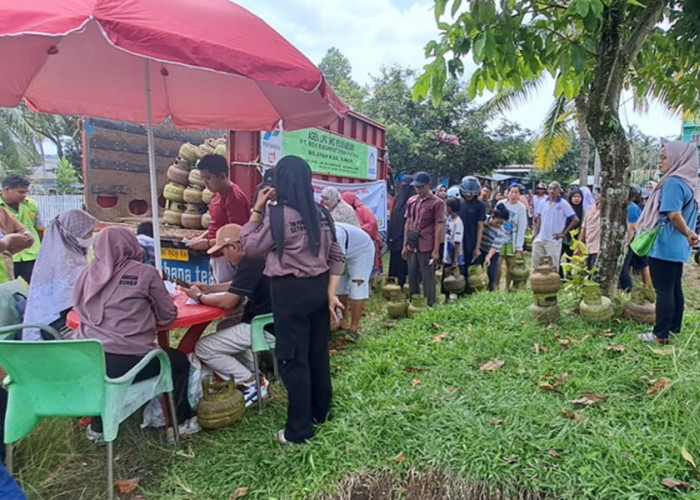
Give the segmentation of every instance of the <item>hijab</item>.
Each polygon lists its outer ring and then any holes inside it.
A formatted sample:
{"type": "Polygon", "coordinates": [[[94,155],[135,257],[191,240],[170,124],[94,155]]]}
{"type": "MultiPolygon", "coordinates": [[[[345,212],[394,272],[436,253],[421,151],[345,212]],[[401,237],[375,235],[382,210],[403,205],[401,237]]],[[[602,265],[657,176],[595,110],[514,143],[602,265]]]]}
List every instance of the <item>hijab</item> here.
{"type": "Polygon", "coordinates": [[[328,186],[323,189],[322,194],[323,197],[327,197],[331,203],[335,205],[333,209],[327,208],[333,218],[334,222],[345,223],[358,227],[361,227],[353,208],[341,198],[340,192],[335,187],[328,186]]]}
{"type": "Polygon", "coordinates": [[[381,239],[376,218],[370,208],[363,204],[356,195],[354,192],[346,191],[341,194],[341,198],[353,208],[361,226],[370,236],[375,241],[380,241],[381,239]]]}
{"type": "Polygon", "coordinates": [[[390,240],[395,241],[403,247],[403,237],[405,222],[405,213],[408,199],[415,194],[415,189],[411,184],[413,181],[413,176],[407,175],[402,178],[398,193],[395,199],[390,218],[389,233],[390,240]]]}
{"type": "Polygon", "coordinates": [[[576,187],[572,187],[569,192],[568,200],[570,205],[574,211],[579,220],[577,227],[579,227],[583,219],[584,209],[583,203],[584,199],[582,191],[576,187]],[[575,194],[581,195],[581,202],[578,204],[573,204],[572,199],[575,194]]]}
{"type": "MultiPolygon", "coordinates": [[[[310,251],[315,256],[319,255],[320,247],[321,229],[319,208],[314,199],[311,178],[311,170],[307,162],[299,157],[290,155],[281,158],[274,171],[274,182],[277,199],[277,204],[270,207],[270,226],[278,257],[282,257],[284,250],[284,220],[283,207],[287,206],[298,212],[302,219],[307,233],[310,251]]],[[[331,229],[334,235],[334,228],[331,229]]]]}
{"type": "MultiPolygon", "coordinates": [[[[93,240],[92,233],[98,222],[96,218],[81,210],[71,209],[53,219],[45,233],[35,265],[28,296],[24,319],[24,323],[37,323],[49,325],[60,318],[63,311],[73,306],[73,291],[79,274],[87,264],[87,251],[93,240]]],[[[23,331],[23,340],[41,340],[40,330],[33,328],[28,328],[23,331]]]]}
{"type": "Polygon", "coordinates": [[[586,185],[580,188],[583,198],[583,207],[584,211],[589,210],[587,209],[595,204],[595,198],[590,190],[586,185]]]}
{"type": "Polygon", "coordinates": [[[414,179],[412,175],[405,175],[402,179],[398,195],[396,197],[392,211],[392,220],[394,213],[398,213],[405,214],[407,204],[410,197],[416,194],[415,189],[411,184],[414,179]]]}
{"type": "Polygon", "coordinates": [[[115,226],[111,226],[101,231],[96,238],[94,247],[95,257],[81,273],[76,283],[74,294],[75,307],[81,317],[86,318],[92,323],[99,325],[102,321],[104,316],[104,306],[119,285],[119,278],[132,268],[142,265],[143,252],[135,235],[126,228],[115,226]]]}
{"type": "Polygon", "coordinates": [[[698,184],[698,169],[699,163],[697,147],[691,143],[672,141],[665,144],[661,149],[665,151],[669,168],[650,194],[637,224],[638,230],[650,230],[655,227],[660,216],[660,193],[663,185],[669,177],[678,177],[690,188],[696,205],[700,205],[700,188],[698,184]]]}

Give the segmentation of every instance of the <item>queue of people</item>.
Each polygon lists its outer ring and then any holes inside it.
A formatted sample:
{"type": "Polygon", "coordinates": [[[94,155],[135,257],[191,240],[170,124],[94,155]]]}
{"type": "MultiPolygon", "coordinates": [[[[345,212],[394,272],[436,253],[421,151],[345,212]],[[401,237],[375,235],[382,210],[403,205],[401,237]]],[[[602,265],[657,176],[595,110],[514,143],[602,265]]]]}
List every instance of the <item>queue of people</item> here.
{"type": "MultiPolygon", "coordinates": [[[[490,188],[482,186],[475,177],[465,176],[459,185],[460,198],[449,196],[451,188],[444,190],[446,221],[434,216],[430,227],[419,226],[423,235],[432,235],[431,231],[444,227],[446,244],[441,263],[447,268],[458,267],[463,274],[469,265],[482,264],[487,268],[490,290],[496,289],[501,280],[499,261],[506,260],[506,290],[510,290],[509,270],[515,257],[523,257],[525,231],[531,223],[534,239],[532,246],[532,266],[538,265],[542,257],[547,256],[556,264],[580,249],[572,250],[571,242],[575,237],[585,246],[587,270],[594,272],[601,246],[600,193],[595,197],[589,187],[572,187],[565,196],[559,182],[538,183],[532,196],[527,199],[518,184],[511,185],[505,195],[492,194],[490,188]]],[[[693,144],[677,141],[664,143],[661,151],[660,168],[662,178],[658,183],[650,181],[642,188],[636,185],[630,186],[627,208],[627,251],[619,282],[619,289],[627,291],[632,289],[632,273],[636,274],[644,287],[654,288],[657,297],[656,322],[653,331],[639,335],[641,340],[668,343],[669,335],[680,333],[684,306],[682,284],[683,264],[689,261],[691,249],[698,246],[697,226],[700,191],[698,184],[698,150],[693,144]],[[648,257],[635,254],[629,246],[638,233],[658,228],[658,235],[648,257]]],[[[427,271],[418,264],[421,253],[408,243],[408,231],[416,229],[416,214],[408,209],[420,200],[430,199],[424,183],[412,181],[416,194],[406,202],[404,248],[404,257],[420,279],[429,305],[434,304],[434,269],[427,271]]],[[[397,241],[399,222],[390,229],[391,241],[397,241]]],[[[433,249],[424,238],[423,256],[433,249]]],[[[396,210],[392,214],[392,220],[402,221],[396,210]]],[[[406,196],[403,182],[399,194],[400,199],[406,196]]],[[[427,174],[420,172],[414,175],[429,180],[427,174]]],[[[400,269],[399,265],[391,265],[389,272],[400,269]]],[[[411,294],[418,291],[417,286],[411,286],[411,294]]]]}
{"type": "MultiPolygon", "coordinates": [[[[206,182],[219,197],[221,213],[215,234],[205,233],[192,244],[225,261],[214,260],[216,284],[195,283],[181,290],[194,302],[227,310],[241,309],[240,319],[198,340],[194,354],[221,379],[235,381],[247,406],[268,394],[269,383],[264,377],[258,387],[251,349],[251,322],[255,316],[272,313],[276,322],[264,334],[276,343],[275,351],[288,399],[286,424],[274,436],[280,444],[301,443],[313,438],[316,426],[328,420],[332,398],[329,351],[330,319],[356,341],[378,253],[376,220],[354,195],[324,189],[321,205],[314,201],[309,164],[301,158],[287,155],[266,176],[249,211],[245,197],[215,162],[199,165],[206,182]]],[[[430,175],[422,171],[403,178],[394,204],[388,238],[390,257],[389,274],[408,282],[411,294],[424,293],[429,307],[436,304],[436,268],[441,265],[465,273],[470,265],[483,265],[487,270],[490,290],[497,290],[505,265],[505,288],[510,290],[513,260],[524,257],[525,231],[533,224],[532,262],[545,255],[558,263],[566,253],[566,240],[577,236],[586,246],[588,268],[593,269],[600,250],[600,200],[584,189],[571,189],[566,197],[557,181],[538,186],[532,199],[523,199],[523,188],[515,183],[498,199],[486,199],[486,192],[475,177],[464,176],[457,189],[439,189],[433,194],[430,175]]],[[[100,340],[105,350],[106,376],[118,377],[137,364],[155,346],[156,328],[172,323],[178,313],[160,275],[147,256],[148,228],[139,229],[142,239],[123,227],[109,226],[92,239],[98,221],[81,210],[70,210],[51,221],[36,256],[25,321],[49,324],[65,332],[66,315],[72,308],[80,315],[80,326],[70,336],[100,340]],[[92,244],[95,258],[88,262],[87,253],[92,244]]],[[[663,146],[660,167],[663,179],[651,189],[642,208],[644,190],[632,187],[628,207],[628,246],[639,231],[660,228],[648,259],[632,255],[625,262],[620,287],[627,288],[630,269],[639,271],[645,284],[654,288],[658,297],[655,329],[638,337],[644,341],[668,343],[670,336],[681,332],[684,307],[682,283],[683,264],[699,241],[695,229],[700,198],[697,150],[691,145],[672,141],[663,146]],[[643,270],[650,270],[648,282],[643,270]]],[[[181,351],[166,349],[172,368],[176,412],[183,436],[200,430],[186,393],[191,364],[181,351]]],[[[34,245],[34,235],[9,212],[0,207],[0,247],[5,253],[20,252],[34,245]]],[[[101,422],[94,418],[86,431],[90,440],[101,441],[101,422]]],[[[152,362],[136,378],[148,378],[158,373],[157,362],[152,362]]],[[[27,328],[22,334],[23,340],[42,340],[41,332],[27,328]]]]}

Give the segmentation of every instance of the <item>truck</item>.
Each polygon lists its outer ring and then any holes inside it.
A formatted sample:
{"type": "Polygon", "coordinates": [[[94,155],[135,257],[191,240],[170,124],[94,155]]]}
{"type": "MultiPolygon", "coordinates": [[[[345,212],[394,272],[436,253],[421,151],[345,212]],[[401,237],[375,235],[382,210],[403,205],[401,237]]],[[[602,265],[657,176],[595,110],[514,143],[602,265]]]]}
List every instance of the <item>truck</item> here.
{"type": "MultiPolygon", "coordinates": [[[[274,166],[282,155],[296,154],[305,158],[312,168],[315,193],[318,199],[324,186],[331,185],[344,189],[352,189],[376,214],[381,231],[386,230],[388,187],[391,191],[385,126],[351,110],[345,117],[340,117],[326,127],[293,131],[278,130],[260,132],[208,130],[181,130],[168,123],[154,127],[158,189],[160,193],[167,182],[166,171],[177,158],[179,147],[185,142],[198,144],[209,138],[226,137],[231,180],[240,186],[251,201],[265,170],[274,166]]],[[[82,124],[84,193],[86,211],[106,224],[121,224],[134,229],[140,222],[150,220],[151,214],[149,191],[147,146],[145,128],[135,124],[87,117],[82,124]]],[[[169,275],[188,281],[211,282],[207,253],[188,249],[181,240],[196,236],[202,232],[161,224],[161,238],[163,269],[169,275]]],[[[161,214],[165,207],[165,201],[161,196],[159,203],[161,214]]]]}

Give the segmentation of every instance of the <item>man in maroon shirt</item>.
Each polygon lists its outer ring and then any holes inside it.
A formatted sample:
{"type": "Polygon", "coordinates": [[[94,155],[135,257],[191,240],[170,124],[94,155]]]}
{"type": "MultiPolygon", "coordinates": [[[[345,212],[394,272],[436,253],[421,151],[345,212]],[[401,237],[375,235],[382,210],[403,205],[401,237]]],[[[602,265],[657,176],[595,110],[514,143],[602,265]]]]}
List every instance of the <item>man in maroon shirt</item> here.
{"type": "MultiPolygon", "coordinates": [[[[229,170],[227,161],[222,155],[212,154],[201,158],[197,166],[201,173],[202,180],[207,188],[214,193],[209,209],[211,221],[207,231],[191,242],[188,247],[197,250],[207,250],[215,244],[216,233],[219,228],[229,224],[236,224],[243,225],[248,221],[250,214],[250,206],[249,201],[239,186],[229,179],[229,170]]],[[[234,269],[223,256],[222,252],[215,252],[210,258],[210,265],[212,273],[216,282],[220,283],[232,281],[235,273],[234,269]]]]}
{"type": "Polygon", "coordinates": [[[404,248],[402,255],[404,259],[408,260],[408,278],[411,295],[420,293],[420,283],[423,282],[423,292],[430,307],[434,304],[436,295],[435,282],[435,267],[439,262],[439,249],[445,226],[445,206],[443,201],[432,193],[430,189],[430,176],[425,172],[417,172],[412,183],[417,194],[411,197],[408,201],[405,215],[404,248]]]}

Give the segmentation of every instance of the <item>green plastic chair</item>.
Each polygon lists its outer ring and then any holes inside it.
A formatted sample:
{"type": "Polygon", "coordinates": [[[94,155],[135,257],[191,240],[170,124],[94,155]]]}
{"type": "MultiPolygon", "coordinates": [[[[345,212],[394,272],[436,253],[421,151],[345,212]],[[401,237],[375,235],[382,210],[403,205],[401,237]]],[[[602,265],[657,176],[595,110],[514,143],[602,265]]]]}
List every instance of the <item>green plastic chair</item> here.
{"type": "Polygon", "coordinates": [[[14,341],[2,340],[0,344],[0,364],[8,374],[4,381],[8,394],[4,441],[7,445],[7,468],[12,474],[12,444],[28,434],[44,417],[73,417],[98,416],[102,418],[104,439],[107,445],[107,472],[108,498],[113,499],[113,442],[117,436],[119,424],[143,405],[159,394],[166,392],[176,441],[179,447],[179,433],[172,392],[173,388],[170,363],[166,353],[159,349],[152,350],[135,366],[124,375],[113,379],[106,376],[104,350],[99,340],[14,341]],[[135,376],[155,357],[160,361],[160,376],[134,383],[135,376]]]}
{"type": "Polygon", "coordinates": [[[50,326],[36,323],[25,323],[21,324],[17,324],[0,327],[0,340],[9,340],[19,331],[25,328],[37,328],[46,332],[50,335],[55,339],[60,339],[62,338],[56,329],[50,326]]]}
{"type": "MultiPolygon", "coordinates": [[[[251,322],[251,346],[253,353],[254,368],[256,387],[256,391],[259,396],[260,392],[261,382],[258,364],[257,353],[265,351],[273,351],[274,372],[277,379],[278,377],[277,358],[274,356],[275,342],[268,342],[265,337],[264,331],[264,327],[274,322],[273,313],[255,316],[251,322]]],[[[262,398],[258,397],[259,412],[262,412],[262,398]]]]}

